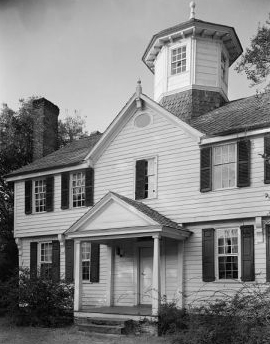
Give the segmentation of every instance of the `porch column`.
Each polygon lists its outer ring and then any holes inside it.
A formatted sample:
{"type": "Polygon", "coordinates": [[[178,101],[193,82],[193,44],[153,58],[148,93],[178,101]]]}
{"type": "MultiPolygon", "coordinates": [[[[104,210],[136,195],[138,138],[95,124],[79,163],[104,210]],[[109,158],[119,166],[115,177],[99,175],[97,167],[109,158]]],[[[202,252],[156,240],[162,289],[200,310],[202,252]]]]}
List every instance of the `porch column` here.
{"type": "Polygon", "coordinates": [[[152,287],[152,315],[157,315],[158,313],[160,302],[160,237],[158,234],[153,236],[154,241],[153,262],[153,278],[152,287]]]}
{"type": "Polygon", "coordinates": [[[79,311],[81,307],[81,291],[82,283],[81,264],[81,245],[80,240],[75,240],[75,268],[74,278],[75,284],[74,289],[75,287],[74,294],[74,311],[79,311]]]}

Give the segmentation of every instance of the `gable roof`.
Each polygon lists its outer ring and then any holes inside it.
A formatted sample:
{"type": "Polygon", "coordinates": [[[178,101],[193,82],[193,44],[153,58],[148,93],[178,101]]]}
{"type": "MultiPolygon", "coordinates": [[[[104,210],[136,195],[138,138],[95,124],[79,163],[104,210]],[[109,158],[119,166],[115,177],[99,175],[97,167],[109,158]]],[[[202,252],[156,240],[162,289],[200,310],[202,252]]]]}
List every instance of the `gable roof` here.
{"type": "Polygon", "coordinates": [[[127,205],[130,209],[130,207],[142,214],[145,217],[153,221],[158,225],[169,227],[173,229],[180,230],[184,233],[190,233],[190,231],[183,229],[183,227],[158,212],[145,204],[139,201],[133,200],[127,197],[121,195],[115,192],[110,191],[104,196],[91,208],[77,220],[75,222],[65,233],[66,234],[70,233],[75,232],[88,221],[91,217],[95,216],[96,212],[100,209],[105,209],[107,204],[112,200],[127,205]]]}
{"type": "Polygon", "coordinates": [[[39,171],[43,171],[76,165],[84,161],[85,158],[89,152],[99,140],[103,134],[96,132],[87,137],[85,137],[70,143],[56,151],[50,154],[27,165],[8,174],[6,177],[10,178],[15,176],[22,175],[39,171]]]}
{"type": "MultiPolygon", "coordinates": [[[[227,103],[220,107],[191,120],[189,123],[192,127],[203,133],[209,137],[216,136],[220,136],[252,130],[270,127],[270,92],[265,92],[265,93],[232,101],[227,103]]],[[[169,111],[178,117],[181,113],[183,108],[189,100],[188,98],[174,97],[172,101],[168,101],[162,105],[169,111]]]]}
{"type": "Polygon", "coordinates": [[[150,218],[158,223],[163,226],[166,226],[177,229],[183,229],[183,227],[179,225],[175,222],[164,216],[152,208],[146,205],[145,203],[134,200],[131,199],[114,192],[110,192],[114,195],[120,199],[133,207],[149,217],[150,218]]]}

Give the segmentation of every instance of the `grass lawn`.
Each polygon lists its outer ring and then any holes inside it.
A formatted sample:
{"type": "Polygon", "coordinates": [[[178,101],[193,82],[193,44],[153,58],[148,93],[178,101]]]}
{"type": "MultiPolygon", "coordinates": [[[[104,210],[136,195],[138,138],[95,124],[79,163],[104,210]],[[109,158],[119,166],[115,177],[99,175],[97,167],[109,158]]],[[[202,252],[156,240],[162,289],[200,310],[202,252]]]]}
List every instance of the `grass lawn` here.
{"type": "Polygon", "coordinates": [[[86,334],[78,331],[75,326],[58,329],[31,327],[17,327],[10,324],[7,318],[0,318],[0,344],[67,344],[71,343],[88,344],[137,344],[159,344],[169,343],[169,339],[162,338],[143,336],[138,337],[132,336],[120,336],[114,337],[110,336],[86,334]]]}

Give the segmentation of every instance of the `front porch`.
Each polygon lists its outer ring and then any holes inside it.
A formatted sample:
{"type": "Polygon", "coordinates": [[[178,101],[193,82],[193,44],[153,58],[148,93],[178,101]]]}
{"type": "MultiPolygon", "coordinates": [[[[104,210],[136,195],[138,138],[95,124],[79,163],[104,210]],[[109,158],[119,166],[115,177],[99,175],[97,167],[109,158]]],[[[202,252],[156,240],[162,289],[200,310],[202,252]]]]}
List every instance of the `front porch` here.
{"type": "Polygon", "coordinates": [[[70,229],[66,234],[67,238],[74,239],[75,243],[75,284],[74,307],[75,317],[95,317],[99,315],[104,317],[119,316],[138,320],[142,317],[157,317],[161,300],[165,294],[171,301],[177,293],[179,300],[178,306],[182,307],[183,283],[184,241],[190,233],[177,224],[166,218],[144,204],[113,193],[109,193],[76,223],[70,229]],[[100,245],[100,279],[97,284],[82,279],[82,246],[84,242],[96,243],[100,245]]]}

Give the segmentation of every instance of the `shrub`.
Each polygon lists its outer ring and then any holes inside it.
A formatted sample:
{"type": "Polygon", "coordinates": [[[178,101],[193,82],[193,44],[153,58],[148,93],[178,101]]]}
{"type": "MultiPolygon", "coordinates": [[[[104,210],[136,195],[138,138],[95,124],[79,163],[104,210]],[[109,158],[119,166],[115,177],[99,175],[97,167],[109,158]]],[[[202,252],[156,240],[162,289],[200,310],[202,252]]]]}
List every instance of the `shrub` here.
{"type": "Polygon", "coordinates": [[[30,276],[29,270],[25,269],[7,282],[6,289],[8,291],[4,297],[2,297],[2,302],[6,303],[8,311],[8,314],[14,322],[18,325],[45,326],[49,327],[54,326],[60,326],[72,322],[73,296],[73,287],[64,281],[54,282],[41,276],[39,276],[33,279],[30,276]]]}
{"type": "Polygon", "coordinates": [[[177,307],[176,302],[173,301],[173,302],[166,303],[168,302],[161,304],[158,316],[158,331],[159,335],[170,334],[174,333],[180,330],[186,329],[187,327],[186,323],[187,321],[187,314],[185,310],[186,309],[181,309],[177,307]]]}
{"type": "Polygon", "coordinates": [[[244,286],[236,295],[229,299],[223,300],[217,300],[211,304],[205,305],[199,308],[193,308],[188,313],[188,321],[186,322],[187,328],[183,331],[177,333],[173,342],[181,344],[225,344],[229,343],[234,344],[264,344],[269,343],[270,329],[268,319],[268,315],[270,303],[270,288],[265,285],[254,285],[249,287],[244,286]]]}

